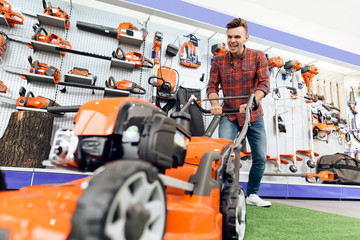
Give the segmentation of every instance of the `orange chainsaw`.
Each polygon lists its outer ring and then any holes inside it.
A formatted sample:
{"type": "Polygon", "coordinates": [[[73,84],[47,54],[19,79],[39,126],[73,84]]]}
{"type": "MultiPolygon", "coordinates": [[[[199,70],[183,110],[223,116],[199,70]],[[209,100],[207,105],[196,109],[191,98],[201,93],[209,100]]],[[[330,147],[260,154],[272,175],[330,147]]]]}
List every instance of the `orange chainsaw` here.
{"type": "Polygon", "coordinates": [[[11,6],[10,4],[3,0],[0,0],[0,12],[5,18],[7,22],[10,27],[14,27],[15,24],[23,24],[23,20],[24,20],[23,16],[16,12],[12,11],[11,6]]]}
{"type": "MultiPolygon", "coordinates": [[[[36,23],[33,27],[33,28],[35,32],[31,39],[34,40],[42,42],[59,46],[61,48],[71,49],[72,47],[70,43],[64,40],[60,37],[57,35],[53,33],[52,34],[48,34],[46,30],[42,27],[41,27],[37,24],[36,23]]],[[[29,43],[27,44],[29,48],[33,48],[33,46],[29,43]]],[[[60,51],[61,56],[62,55],[65,55],[65,52],[60,51]]]]}
{"type": "Polygon", "coordinates": [[[107,81],[105,81],[105,85],[107,88],[118,89],[126,91],[128,91],[133,94],[140,94],[142,95],[146,93],[146,91],[144,88],[137,84],[131,81],[127,80],[114,81],[116,80],[111,75],[107,81]]]}
{"type": "MultiPolygon", "coordinates": [[[[25,88],[21,87],[19,91],[19,93],[20,97],[17,99],[13,99],[8,97],[0,96],[0,102],[15,106],[19,109],[22,110],[22,108],[30,108],[47,110],[48,107],[56,107],[61,106],[53,100],[43,97],[39,96],[35,97],[33,93],[30,91],[27,92],[25,88]]],[[[60,115],[64,115],[64,112],[57,112],[56,114],[60,115]]]]}
{"type": "MultiPolygon", "coordinates": [[[[44,63],[40,63],[38,60],[34,61],[32,61],[32,57],[31,56],[27,57],[31,67],[30,69],[30,73],[39,74],[53,77],[56,84],[57,83],[60,81],[60,74],[59,69],[53,66],[48,66],[48,65],[44,63]]],[[[26,77],[24,75],[20,74],[21,78],[25,79],[26,81],[26,77]]]]}
{"type": "Polygon", "coordinates": [[[113,58],[115,58],[121,60],[126,60],[135,64],[136,67],[141,67],[152,68],[154,67],[154,63],[148,58],[147,58],[140,53],[139,52],[131,51],[125,54],[123,50],[119,46],[112,54],[113,58]]]}
{"type": "Polygon", "coordinates": [[[43,0],[44,14],[47,15],[60,18],[65,20],[65,29],[67,29],[68,30],[70,26],[70,22],[68,14],[59,7],[53,7],[49,1],[47,5],[45,0],[43,0]]]}

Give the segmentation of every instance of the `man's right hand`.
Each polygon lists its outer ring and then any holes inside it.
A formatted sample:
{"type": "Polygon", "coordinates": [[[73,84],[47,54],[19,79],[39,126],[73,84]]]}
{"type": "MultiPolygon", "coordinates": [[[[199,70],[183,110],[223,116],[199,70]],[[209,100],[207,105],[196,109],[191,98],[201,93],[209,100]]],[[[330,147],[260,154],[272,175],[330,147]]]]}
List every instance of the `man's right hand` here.
{"type": "Polygon", "coordinates": [[[214,115],[222,114],[222,107],[219,105],[214,105],[216,106],[211,106],[210,111],[210,112],[214,115]]]}

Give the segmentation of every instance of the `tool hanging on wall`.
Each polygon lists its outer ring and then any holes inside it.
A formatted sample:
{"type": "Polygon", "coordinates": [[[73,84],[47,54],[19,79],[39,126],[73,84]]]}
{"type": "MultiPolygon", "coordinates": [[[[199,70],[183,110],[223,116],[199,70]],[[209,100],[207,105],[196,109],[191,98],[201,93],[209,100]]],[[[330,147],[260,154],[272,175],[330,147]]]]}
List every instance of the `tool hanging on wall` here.
{"type": "Polygon", "coordinates": [[[105,36],[113,37],[119,39],[121,35],[125,35],[140,38],[144,40],[148,34],[148,32],[143,28],[139,29],[135,27],[132,23],[128,22],[120,23],[118,27],[119,28],[113,28],[105,26],[79,21],[77,21],[76,25],[78,29],[85,31],[94,33],[99,34],[105,36]]]}
{"type": "Polygon", "coordinates": [[[0,82],[0,93],[6,93],[7,91],[7,87],[1,80],[0,82]]]}
{"type": "MultiPolygon", "coordinates": [[[[40,109],[45,110],[49,107],[56,107],[61,106],[53,100],[43,97],[39,96],[35,97],[33,93],[30,91],[26,91],[25,87],[21,87],[19,91],[19,93],[20,97],[17,99],[13,99],[8,97],[0,96],[0,102],[4,103],[17,108],[19,110],[31,110],[40,109]]],[[[64,115],[63,111],[56,114],[60,115],[64,115]]]]}
{"type": "Polygon", "coordinates": [[[176,95],[179,88],[179,74],[176,70],[166,66],[161,66],[158,70],[158,71],[156,76],[152,76],[148,79],[148,83],[156,88],[157,86],[156,105],[161,108],[166,112],[168,113],[170,109],[171,109],[175,106],[176,102],[176,95]],[[160,102],[160,100],[164,100],[167,102],[165,106],[161,107],[160,102]]]}
{"type": "MultiPolygon", "coordinates": [[[[283,76],[283,80],[285,80],[289,77],[293,83],[294,79],[293,78],[295,72],[300,70],[301,66],[300,62],[296,60],[290,60],[284,63],[283,67],[285,71],[285,76],[283,76]]],[[[294,83],[293,86],[294,88],[294,83]]]]}
{"type": "Polygon", "coordinates": [[[2,56],[7,49],[7,45],[8,37],[4,32],[0,31],[0,56],[2,56]]]}
{"type": "Polygon", "coordinates": [[[10,66],[3,66],[3,69],[8,72],[12,73],[19,74],[22,79],[30,81],[36,81],[34,80],[45,82],[58,83],[60,80],[60,76],[59,69],[55,67],[51,66],[49,66],[45,63],[41,63],[37,60],[33,61],[31,55],[30,57],[29,55],[28,60],[30,64],[30,69],[28,70],[10,66]]]}
{"type": "Polygon", "coordinates": [[[214,58],[214,57],[218,55],[226,52],[227,51],[225,43],[218,43],[211,46],[211,52],[213,56],[211,59],[211,66],[214,58]]]}
{"type": "Polygon", "coordinates": [[[274,68],[278,68],[279,71],[281,67],[283,67],[284,63],[283,65],[283,59],[280,57],[273,57],[268,59],[268,63],[269,71],[272,72],[271,70],[274,68]]]}
{"type": "Polygon", "coordinates": [[[135,63],[135,66],[138,67],[148,68],[152,68],[154,67],[154,63],[148,58],[142,55],[141,53],[133,51],[127,52],[126,55],[121,47],[119,47],[112,53],[112,57],[119,60],[126,60],[132,63],[135,63]]]}
{"type": "MultiPolygon", "coordinates": [[[[38,24],[35,24],[33,27],[34,31],[35,31],[33,36],[30,38],[33,40],[58,46],[61,48],[71,49],[72,47],[70,43],[64,40],[60,37],[57,35],[53,33],[52,34],[48,34],[46,30],[38,24]]],[[[30,43],[27,44],[29,48],[33,49],[33,45],[30,43]]],[[[65,52],[61,51],[60,52],[61,55],[65,55],[65,52]]]]}
{"type": "Polygon", "coordinates": [[[46,4],[46,0],[43,0],[42,3],[43,3],[44,13],[46,15],[63,19],[65,22],[65,29],[69,30],[70,24],[69,15],[63,10],[59,7],[53,7],[51,3],[52,2],[48,2],[48,4],[46,4]]]}
{"type": "MultiPolygon", "coordinates": [[[[95,86],[96,80],[97,82],[97,77],[90,73],[88,69],[76,67],[74,67],[66,74],[64,74],[64,81],[66,82],[70,82],[82,84],[95,86]]],[[[66,91],[66,87],[65,87],[59,91],[65,93],[66,91]]],[[[93,88],[92,94],[94,94],[94,90],[93,88]]]]}
{"type": "Polygon", "coordinates": [[[5,18],[9,26],[10,27],[14,27],[15,23],[16,24],[22,25],[24,20],[23,16],[18,13],[14,11],[12,11],[11,5],[7,2],[3,0],[0,0],[0,12],[5,18]]]}
{"type": "Polygon", "coordinates": [[[122,90],[124,91],[128,91],[133,94],[137,94],[144,95],[146,92],[146,90],[142,87],[134,82],[127,80],[114,81],[116,80],[111,75],[107,81],[105,81],[105,86],[109,88],[122,90]]]}
{"type": "MultiPolygon", "coordinates": [[[[152,58],[154,59],[155,73],[156,75],[158,72],[159,66],[161,69],[161,53],[163,38],[163,33],[161,32],[156,31],[154,35],[153,44],[152,58]]],[[[155,85],[153,85],[153,89],[151,102],[155,104],[156,104],[157,94],[157,86],[155,85]]],[[[162,77],[161,75],[160,77],[162,77]]]]}
{"type": "MultiPolygon", "coordinates": [[[[58,83],[60,80],[60,74],[59,69],[53,66],[49,66],[45,63],[40,63],[38,60],[34,61],[33,61],[31,56],[28,56],[28,60],[30,64],[30,73],[38,74],[43,75],[49,76],[54,78],[55,83],[58,83]]],[[[26,81],[26,77],[24,75],[20,74],[21,78],[25,79],[26,81]]]]}
{"type": "Polygon", "coordinates": [[[301,74],[307,88],[307,95],[311,97],[313,96],[312,81],[315,75],[316,75],[319,73],[317,67],[314,65],[306,65],[303,67],[301,67],[301,74]]]}
{"type": "Polygon", "coordinates": [[[318,89],[318,94],[317,92],[316,99],[319,100],[324,101],[325,99],[325,97],[322,93],[322,86],[321,86],[323,82],[321,79],[317,79],[318,89]]]}
{"type": "Polygon", "coordinates": [[[193,34],[188,34],[190,35],[183,36],[190,39],[189,41],[184,43],[181,47],[180,64],[187,67],[195,68],[199,68],[201,65],[200,55],[198,49],[198,43],[200,40],[193,34]]]}
{"type": "Polygon", "coordinates": [[[349,107],[351,111],[355,116],[358,113],[356,109],[355,108],[356,105],[355,94],[353,87],[351,87],[351,89],[349,93],[348,107],[349,107]]]}

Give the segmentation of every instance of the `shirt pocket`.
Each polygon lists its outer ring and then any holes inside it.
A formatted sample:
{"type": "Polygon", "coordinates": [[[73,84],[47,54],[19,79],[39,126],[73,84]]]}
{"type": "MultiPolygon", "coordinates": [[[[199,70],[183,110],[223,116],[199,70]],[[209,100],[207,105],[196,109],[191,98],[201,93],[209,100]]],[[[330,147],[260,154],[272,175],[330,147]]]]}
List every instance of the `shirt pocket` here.
{"type": "Polygon", "coordinates": [[[242,75],[244,80],[247,81],[251,81],[255,80],[256,76],[256,68],[254,67],[244,67],[243,65],[242,70],[242,75]]]}

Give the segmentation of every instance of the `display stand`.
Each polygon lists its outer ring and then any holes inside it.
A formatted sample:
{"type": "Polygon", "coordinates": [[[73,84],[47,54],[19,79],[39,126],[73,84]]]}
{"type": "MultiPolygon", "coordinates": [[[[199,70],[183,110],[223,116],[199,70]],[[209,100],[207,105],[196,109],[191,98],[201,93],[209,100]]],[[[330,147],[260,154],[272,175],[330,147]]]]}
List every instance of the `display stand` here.
{"type": "Polygon", "coordinates": [[[65,29],[65,20],[61,18],[51,16],[39,13],[36,13],[36,15],[41,26],[42,25],[48,25],[60,28],[65,29]]]}
{"type": "Polygon", "coordinates": [[[48,44],[50,43],[45,43],[33,40],[30,41],[32,42],[30,42],[35,52],[36,51],[44,51],[57,54],[60,54],[60,51],[56,49],[58,46],[59,45],[48,44]]]}
{"type": "Polygon", "coordinates": [[[64,74],[64,81],[67,82],[77,83],[81,84],[92,85],[94,80],[93,76],[89,74],[89,76],[83,76],[74,74],[66,73],[68,74],[64,74]]]}
{"type": "Polygon", "coordinates": [[[121,60],[113,58],[111,60],[111,67],[115,67],[127,69],[134,70],[135,66],[135,63],[130,62],[125,60],[121,60]]]}
{"type": "Polygon", "coordinates": [[[130,36],[121,34],[119,38],[119,43],[132,45],[135,46],[140,47],[143,42],[143,39],[138,37],[130,36]]]}

